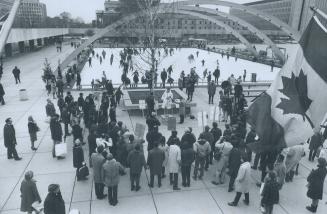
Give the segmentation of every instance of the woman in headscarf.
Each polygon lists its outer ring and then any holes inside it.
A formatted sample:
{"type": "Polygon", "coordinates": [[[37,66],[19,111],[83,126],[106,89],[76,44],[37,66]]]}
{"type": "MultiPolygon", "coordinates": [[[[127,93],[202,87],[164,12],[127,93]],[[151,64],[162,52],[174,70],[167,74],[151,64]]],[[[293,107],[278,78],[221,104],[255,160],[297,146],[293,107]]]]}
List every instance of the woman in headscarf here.
{"type": "Polygon", "coordinates": [[[33,172],[31,171],[29,171],[25,173],[25,177],[21,184],[20,190],[21,194],[21,206],[20,210],[23,212],[28,212],[26,213],[30,214],[35,210],[32,206],[33,203],[37,201],[40,203],[41,203],[41,199],[37,189],[36,182],[33,178],[33,172]]]}

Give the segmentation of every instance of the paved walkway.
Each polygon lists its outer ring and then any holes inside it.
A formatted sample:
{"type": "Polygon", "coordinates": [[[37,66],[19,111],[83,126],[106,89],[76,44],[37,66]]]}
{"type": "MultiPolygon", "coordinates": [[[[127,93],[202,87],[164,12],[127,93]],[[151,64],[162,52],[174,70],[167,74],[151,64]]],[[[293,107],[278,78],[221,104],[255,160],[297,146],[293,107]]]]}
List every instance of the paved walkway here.
{"type": "MultiPolygon", "coordinates": [[[[47,97],[44,85],[41,79],[43,63],[45,56],[50,60],[52,66],[56,67],[58,59],[62,59],[73,50],[68,47],[64,47],[63,52],[58,55],[53,46],[37,52],[11,59],[6,62],[4,76],[2,82],[6,91],[6,106],[0,106],[0,120],[3,125],[6,117],[12,117],[15,125],[18,144],[17,149],[23,160],[18,162],[6,159],[6,151],[3,145],[3,133],[0,131],[0,213],[7,214],[14,214],[19,213],[20,201],[20,184],[26,171],[33,170],[41,198],[45,199],[47,192],[47,188],[50,183],[56,183],[60,184],[67,211],[74,208],[79,209],[82,214],[92,213],[97,214],[107,213],[126,214],[131,213],[168,214],[209,214],[224,213],[228,214],[247,213],[260,213],[259,206],[259,189],[254,185],[259,178],[259,171],[252,171],[253,183],[250,193],[250,206],[245,206],[241,200],[238,207],[229,207],[226,203],[233,200],[235,193],[227,193],[227,183],[218,187],[211,184],[214,169],[212,165],[202,181],[191,181],[191,187],[177,192],[172,190],[167,177],[164,179],[162,188],[149,189],[147,185],[149,178],[148,171],[142,174],[141,183],[142,189],[138,192],[130,192],[129,175],[122,176],[118,191],[119,203],[116,207],[110,206],[106,200],[96,200],[91,175],[88,181],[76,182],[75,175],[75,170],[72,165],[72,139],[68,137],[69,153],[65,159],[61,160],[53,159],[51,154],[52,142],[48,123],[45,122],[45,106],[47,97]],[[41,129],[38,135],[37,152],[31,152],[27,124],[27,118],[30,114],[34,117],[41,129]],[[14,65],[20,66],[22,73],[22,82],[19,86],[15,84],[11,71],[14,65]],[[18,90],[25,87],[28,91],[29,100],[24,102],[19,101],[18,90]]],[[[310,203],[306,195],[306,178],[312,167],[316,165],[308,162],[306,157],[302,162],[299,175],[295,179],[293,183],[285,184],[280,193],[280,204],[275,207],[275,213],[282,214],[298,214],[307,213],[304,207],[310,203]]],[[[117,118],[125,123],[131,131],[137,123],[144,123],[144,118],[130,115],[120,107],[117,112],[117,118]]],[[[208,110],[206,89],[197,89],[194,98],[198,106],[192,110],[194,114],[201,110],[208,110]]],[[[201,130],[197,126],[197,120],[186,119],[186,123],[178,127],[179,137],[187,126],[192,126],[197,137],[201,130]]],[[[327,207],[322,201],[317,213],[327,213],[327,207]]],[[[169,133],[166,126],[162,125],[160,131],[168,137],[169,133]]],[[[85,147],[85,157],[87,157],[87,152],[85,147]]],[[[181,183],[181,175],[178,182],[181,183]]],[[[325,202],[327,199],[327,195],[325,194],[325,202]]],[[[76,98],[78,93],[74,92],[76,98]]]]}

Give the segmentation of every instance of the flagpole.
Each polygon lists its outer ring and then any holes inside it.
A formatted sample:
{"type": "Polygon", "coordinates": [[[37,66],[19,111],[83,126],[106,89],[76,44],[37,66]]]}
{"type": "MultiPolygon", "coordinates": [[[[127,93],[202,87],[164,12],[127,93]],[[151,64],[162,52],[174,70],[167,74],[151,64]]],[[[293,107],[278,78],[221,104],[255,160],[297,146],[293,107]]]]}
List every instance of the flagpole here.
{"type": "Polygon", "coordinates": [[[15,1],[10,12],[8,17],[4,22],[4,23],[0,32],[0,57],[2,54],[2,52],[8,38],[10,33],[11,29],[13,23],[17,12],[20,4],[21,0],[15,0],[15,1]]]}
{"type": "Polygon", "coordinates": [[[327,20],[327,14],[322,11],[316,7],[310,7],[310,9],[321,16],[327,20]]]}

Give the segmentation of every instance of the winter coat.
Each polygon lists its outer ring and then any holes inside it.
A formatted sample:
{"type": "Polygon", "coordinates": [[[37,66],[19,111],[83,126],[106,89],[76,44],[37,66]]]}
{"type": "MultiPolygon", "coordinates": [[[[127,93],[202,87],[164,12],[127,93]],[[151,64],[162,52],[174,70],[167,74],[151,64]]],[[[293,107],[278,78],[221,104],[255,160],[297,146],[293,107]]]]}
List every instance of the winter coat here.
{"type": "Polygon", "coordinates": [[[121,164],[114,159],[110,160],[108,160],[103,164],[102,169],[102,177],[104,184],[108,187],[118,186],[120,179],[120,171],[123,171],[124,169],[121,164]]]}
{"type": "Polygon", "coordinates": [[[149,151],[148,155],[147,164],[149,166],[150,170],[150,174],[159,175],[161,175],[161,172],[164,160],[165,160],[165,152],[158,148],[153,148],[153,149],[149,151]]]}
{"type": "Polygon", "coordinates": [[[196,158],[203,158],[207,157],[210,153],[211,151],[211,147],[209,143],[210,142],[204,141],[200,141],[202,142],[196,142],[193,146],[194,152],[195,150],[196,158]]]}
{"type": "Polygon", "coordinates": [[[25,212],[30,212],[32,211],[31,206],[34,202],[39,201],[41,201],[40,195],[39,195],[35,181],[32,179],[33,180],[28,180],[24,179],[21,184],[20,190],[21,194],[21,204],[20,211],[25,212]]]}
{"type": "Polygon", "coordinates": [[[142,170],[142,168],[146,166],[146,163],[144,155],[141,151],[133,150],[128,155],[127,159],[127,163],[130,168],[130,174],[141,174],[142,170]]]}
{"type": "Polygon", "coordinates": [[[154,116],[149,116],[146,120],[146,124],[148,125],[148,129],[150,130],[154,128],[154,126],[160,126],[161,124],[159,120],[154,116]]]}
{"type": "Polygon", "coordinates": [[[46,106],[46,115],[49,117],[53,117],[56,113],[56,112],[55,108],[53,104],[49,104],[49,102],[46,106]]]}
{"type": "Polygon", "coordinates": [[[28,125],[28,129],[30,136],[31,141],[34,142],[37,140],[37,133],[39,130],[39,128],[35,122],[29,122],[28,125]]]}
{"type": "Polygon", "coordinates": [[[238,192],[245,193],[249,193],[251,181],[252,181],[251,176],[251,165],[249,162],[245,162],[241,164],[238,171],[237,176],[235,180],[235,191],[238,192]]]}
{"type": "Polygon", "coordinates": [[[93,173],[94,183],[101,183],[103,182],[101,172],[102,174],[102,167],[106,160],[105,159],[103,155],[99,153],[93,153],[91,156],[91,161],[93,168],[93,173]]]}
{"type": "Polygon", "coordinates": [[[323,141],[321,134],[320,136],[320,132],[319,134],[315,134],[310,138],[309,149],[311,150],[315,150],[317,149],[321,146],[323,142],[322,139],[323,141]]]}
{"type": "Polygon", "coordinates": [[[61,124],[57,121],[53,119],[50,122],[50,128],[52,140],[62,142],[62,138],[63,134],[61,124]]]}
{"type": "Polygon", "coordinates": [[[84,162],[84,154],[82,146],[80,145],[76,146],[76,144],[73,148],[73,164],[74,168],[78,168],[82,167],[82,162],[84,162]]]}
{"type": "Polygon", "coordinates": [[[222,133],[221,128],[220,130],[217,126],[217,128],[212,128],[210,132],[212,133],[214,139],[214,143],[215,143],[219,140],[222,135],[222,133]]]}
{"type": "Polygon", "coordinates": [[[182,149],[181,152],[181,166],[191,166],[195,159],[195,153],[191,146],[190,148],[186,149],[182,149]]]}
{"type": "Polygon", "coordinates": [[[63,199],[61,193],[56,193],[58,194],[52,193],[48,193],[48,194],[44,202],[44,214],[66,214],[65,209],[65,204],[63,199]]]}
{"type": "Polygon", "coordinates": [[[176,137],[170,136],[167,142],[168,147],[169,146],[174,144],[178,146],[180,146],[180,141],[178,137],[176,137]]]}
{"type": "Polygon", "coordinates": [[[162,137],[162,134],[157,131],[151,131],[149,132],[148,132],[146,136],[146,140],[148,141],[148,151],[149,151],[154,148],[154,142],[157,142],[155,141],[159,142],[162,137]]]}
{"type": "Polygon", "coordinates": [[[168,164],[168,155],[169,147],[166,143],[163,147],[163,145],[159,145],[159,147],[158,148],[162,150],[163,152],[164,150],[165,155],[165,159],[163,163],[163,165],[165,168],[168,164]]]}
{"type": "Polygon", "coordinates": [[[315,200],[319,199],[321,200],[323,196],[323,192],[324,182],[327,172],[327,169],[324,167],[319,167],[318,169],[312,170],[308,177],[307,176],[308,186],[307,196],[312,199],[315,200]]]}
{"type": "Polygon", "coordinates": [[[263,205],[268,206],[269,206],[280,203],[279,202],[279,184],[277,181],[273,181],[269,179],[265,182],[263,190],[261,194],[262,197],[261,202],[263,205]]]}
{"type": "Polygon", "coordinates": [[[179,104],[179,115],[185,115],[186,113],[186,102],[185,101],[181,101],[179,104]]]}
{"type": "Polygon", "coordinates": [[[304,155],[305,154],[303,145],[297,145],[295,146],[289,147],[285,162],[287,172],[294,170],[294,169],[304,155]]]}
{"type": "Polygon", "coordinates": [[[207,131],[203,132],[200,134],[199,140],[201,138],[207,140],[205,141],[209,142],[210,146],[212,146],[214,142],[214,137],[212,133],[210,132],[205,132],[207,131]]]}
{"type": "Polygon", "coordinates": [[[15,130],[13,125],[11,125],[5,124],[4,129],[3,136],[4,134],[4,146],[7,148],[11,146],[13,146],[17,144],[15,133],[15,130]]]}
{"type": "Polygon", "coordinates": [[[123,165],[124,166],[126,166],[127,157],[128,155],[127,150],[127,146],[126,142],[122,139],[120,140],[119,140],[117,145],[116,148],[116,157],[117,161],[123,165]]]}
{"type": "Polygon", "coordinates": [[[229,158],[228,165],[229,171],[229,175],[232,177],[236,177],[240,166],[241,164],[241,151],[237,148],[233,148],[230,153],[229,158]]]}
{"type": "Polygon", "coordinates": [[[208,86],[208,94],[211,95],[215,95],[216,91],[216,87],[215,83],[210,83],[208,86]]]}
{"type": "Polygon", "coordinates": [[[222,143],[217,142],[215,145],[215,150],[217,150],[221,151],[222,154],[220,160],[216,161],[217,163],[217,170],[220,171],[224,168],[226,168],[227,167],[230,153],[233,148],[232,144],[229,142],[225,141],[222,143]]]}
{"type": "Polygon", "coordinates": [[[181,161],[181,151],[179,146],[175,145],[171,145],[169,146],[168,155],[168,169],[170,173],[178,173],[179,169],[179,165],[181,161]]]}
{"type": "Polygon", "coordinates": [[[92,153],[96,152],[96,146],[97,148],[96,141],[96,135],[91,133],[88,137],[88,141],[89,151],[90,157],[92,153]]]}
{"type": "Polygon", "coordinates": [[[187,132],[185,133],[184,134],[181,139],[181,145],[182,145],[187,142],[188,144],[192,145],[196,142],[196,138],[193,133],[187,132]]]}

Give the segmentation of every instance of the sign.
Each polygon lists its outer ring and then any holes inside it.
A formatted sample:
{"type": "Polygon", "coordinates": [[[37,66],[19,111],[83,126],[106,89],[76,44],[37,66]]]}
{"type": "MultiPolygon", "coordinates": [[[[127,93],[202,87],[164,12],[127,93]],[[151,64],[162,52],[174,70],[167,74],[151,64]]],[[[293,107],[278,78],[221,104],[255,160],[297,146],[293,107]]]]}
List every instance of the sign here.
{"type": "Polygon", "coordinates": [[[176,117],[170,116],[169,115],[167,122],[168,130],[171,131],[175,131],[176,129],[176,122],[177,124],[176,119],[176,117]]]}
{"type": "Polygon", "coordinates": [[[145,131],[145,127],[146,129],[145,125],[138,123],[136,123],[135,130],[135,136],[137,136],[139,138],[143,139],[144,137],[145,131]]]}
{"type": "Polygon", "coordinates": [[[207,112],[203,111],[199,112],[198,113],[198,126],[204,128],[204,126],[208,125],[207,124],[207,112]]]}
{"type": "Polygon", "coordinates": [[[219,107],[217,106],[211,106],[210,109],[209,119],[214,122],[217,121],[219,121],[219,116],[220,112],[219,111],[219,107]]]}
{"type": "Polygon", "coordinates": [[[142,110],[146,109],[146,105],[145,100],[139,100],[139,108],[142,110]]]}

